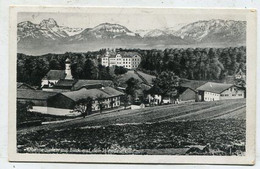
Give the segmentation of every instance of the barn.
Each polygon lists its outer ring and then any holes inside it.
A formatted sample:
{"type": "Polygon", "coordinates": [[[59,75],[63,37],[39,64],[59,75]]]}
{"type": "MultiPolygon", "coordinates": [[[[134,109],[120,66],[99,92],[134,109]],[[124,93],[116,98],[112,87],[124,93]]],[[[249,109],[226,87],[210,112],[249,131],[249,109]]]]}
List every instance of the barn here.
{"type": "Polygon", "coordinates": [[[98,110],[99,110],[96,99],[101,96],[104,100],[105,108],[110,108],[111,105],[110,102],[113,101],[113,107],[119,107],[120,105],[120,96],[124,94],[110,87],[102,87],[104,88],[96,89],[90,89],[82,88],[79,90],[66,92],[60,93],[54,96],[49,98],[47,102],[47,106],[50,107],[68,109],[73,109],[78,101],[82,99],[92,98],[94,100],[93,105],[93,111],[98,110]]]}

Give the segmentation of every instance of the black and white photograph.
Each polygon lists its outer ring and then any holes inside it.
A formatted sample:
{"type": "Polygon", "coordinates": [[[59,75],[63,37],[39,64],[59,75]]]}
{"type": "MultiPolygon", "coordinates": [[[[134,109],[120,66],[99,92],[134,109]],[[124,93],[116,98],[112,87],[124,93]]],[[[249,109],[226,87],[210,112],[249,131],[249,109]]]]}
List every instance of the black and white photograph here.
{"type": "MultiPolygon", "coordinates": [[[[255,13],[249,10],[206,9],[136,8],[84,8],[80,9],[66,8],[20,8],[14,10],[11,31],[12,37],[11,60],[13,76],[11,80],[13,97],[11,107],[12,127],[12,152],[19,156],[36,156],[52,157],[87,157],[83,161],[92,162],[91,156],[103,157],[93,162],[101,162],[102,158],[110,157],[115,159],[105,162],[116,162],[116,158],[126,158],[121,162],[139,162],[156,163],[163,157],[188,159],[199,157],[202,163],[208,162],[201,160],[209,157],[227,160],[213,162],[209,159],[209,163],[250,163],[254,159],[255,103],[255,44],[254,39],[255,13]],[[238,161],[236,157],[250,159],[238,161]],[[146,160],[151,157],[158,160],[146,160]],[[132,159],[141,157],[136,161],[132,159]]],[[[179,162],[171,161],[162,160],[163,163],[179,162]]]]}

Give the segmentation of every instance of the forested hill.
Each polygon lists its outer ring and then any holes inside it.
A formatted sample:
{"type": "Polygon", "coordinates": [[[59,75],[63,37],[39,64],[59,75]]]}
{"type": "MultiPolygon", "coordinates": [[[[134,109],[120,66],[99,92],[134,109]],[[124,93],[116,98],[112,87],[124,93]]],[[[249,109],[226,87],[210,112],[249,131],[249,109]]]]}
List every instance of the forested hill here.
{"type": "MultiPolygon", "coordinates": [[[[200,48],[192,49],[194,48],[181,49],[150,50],[132,49],[116,49],[120,51],[135,51],[141,54],[142,58],[142,61],[138,69],[150,74],[155,75],[163,71],[172,71],[181,78],[199,80],[221,80],[230,75],[231,76],[235,74],[240,69],[244,72],[246,72],[246,47],[232,47],[228,48],[200,48]]],[[[17,81],[27,83],[31,85],[38,86],[41,84],[41,80],[50,69],[65,69],[65,60],[68,56],[72,61],[72,74],[74,78],[81,79],[109,79],[116,81],[116,75],[113,68],[105,67],[100,64],[100,56],[106,52],[102,49],[96,52],[76,53],[54,54],[48,54],[40,56],[30,56],[22,54],[17,54],[17,81]]]]}
{"type": "Polygon", "coordinates": [[[147,73],[154,74],[167,70],[172,71],[180,77],[189,79],[202,80],[220,80],[224,78],[229,75],[233,75],[240,69],[244,72],[246,72],[246,47],[240,47],[218,48],[200,48],[192,49],[194,48],[180,49],[165,49],[164,51],[156,50],[142,51],[142,60],[140,68],[147,73]]]}

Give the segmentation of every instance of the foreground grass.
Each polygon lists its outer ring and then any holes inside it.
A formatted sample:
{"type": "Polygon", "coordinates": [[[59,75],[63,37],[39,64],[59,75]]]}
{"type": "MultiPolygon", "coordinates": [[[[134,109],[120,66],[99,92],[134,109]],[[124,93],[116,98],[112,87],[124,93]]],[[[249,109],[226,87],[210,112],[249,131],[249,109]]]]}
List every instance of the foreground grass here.
{"type": "Polygon", "coordinates": [[[218,119],[216,120],[204,120],[196,121],[174,122],[166,122],[146,124],[130,125],[114,125],[94,127],[73,128],[67,129],[50,131],[42,130],[27,134],[18,134],[18,152],[23,153],[72,153],[95,154],[148,154],[152,152],[152,154],[185,154],[188,148],[197,145],[205,146],[206,144],[210,144],[210,152],[205,152],[201,153],[195,152],[191,154],[212,155],[241,155],[245,150],[245,146],[240,149],[231,149],[229,148],[235,144],[245,144],[245,135],[246,129],[245,124],[245,120],[225,119],[218,119]]]}

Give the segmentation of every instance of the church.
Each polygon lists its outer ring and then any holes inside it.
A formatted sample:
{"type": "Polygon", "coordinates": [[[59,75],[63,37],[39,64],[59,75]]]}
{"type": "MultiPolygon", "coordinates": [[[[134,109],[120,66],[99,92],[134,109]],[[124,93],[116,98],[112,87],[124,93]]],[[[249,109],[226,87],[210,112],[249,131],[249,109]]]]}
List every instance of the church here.
{"type": "Polygon", "coordinates": [[[42,80],[41,87],[43,91],[63,92],[69,91],[78,90],[84,87],[89,89],[92,88],[99,88],[102,86],[113,87],[113,82],[110,80],[96,80],[78,79],[74,79],[71,72],[71,61],[68,57],[65,61],[65,70],[51,70],[46,74],[42,80]]]}

